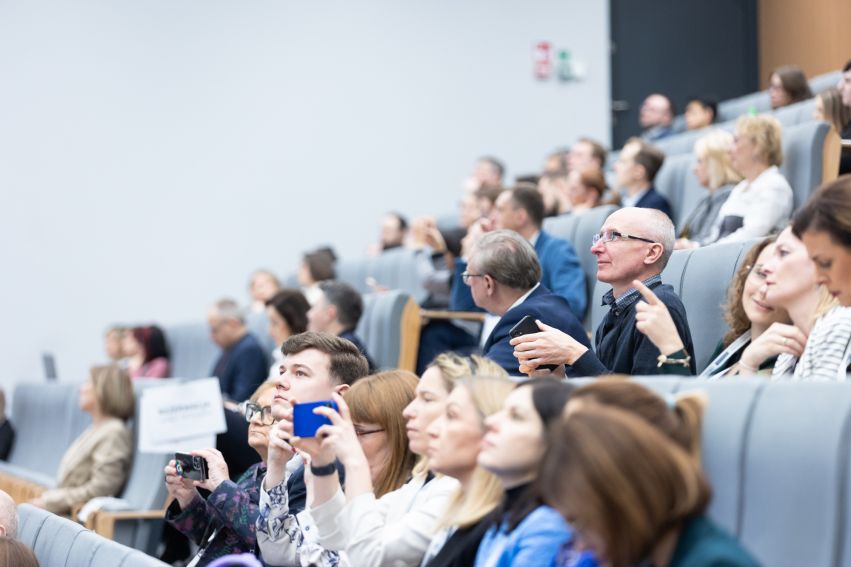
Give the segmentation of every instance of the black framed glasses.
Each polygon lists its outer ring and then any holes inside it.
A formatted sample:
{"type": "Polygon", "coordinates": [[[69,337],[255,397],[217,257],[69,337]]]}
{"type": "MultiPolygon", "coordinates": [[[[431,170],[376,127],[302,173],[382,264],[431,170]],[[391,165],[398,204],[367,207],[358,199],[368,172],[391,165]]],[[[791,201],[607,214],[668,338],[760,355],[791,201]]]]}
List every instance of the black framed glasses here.
{"type": "Polygon", "coordinates": [[[277,420],[273,417],[271,405],[262,407],[256,403],[250,402],[244,402],[241,406],[242,412],[247,422],[251,422],[254,417],[259,414],[261,423],[264,425],[273,425],[277,420]]]}
{"type": "Polygon", "coordinates": [[[461,273],[461,275],[463,283],[467,285],[470,285],[470,278],[477,277],[484,277],[485,274],[475,274],[465,271],[461,273]]]}
{"type": "Polygon", "coordinates": [[[381,428],[376,429],[368,430],[358,425],[354,425],[354,430],[357,436],[360,437],[369,435],[385,431],[385,429],[381,428]]]}
{"type": "Polygon", "coordinates": [[[613,242],[622,239],[628,239],[641,241],[654,244],[656,243],[656,241],[642,237],[611,230],[607,231],[603,231],[592,236],[592,246],[600,242],[605,243],[613,242]]]}

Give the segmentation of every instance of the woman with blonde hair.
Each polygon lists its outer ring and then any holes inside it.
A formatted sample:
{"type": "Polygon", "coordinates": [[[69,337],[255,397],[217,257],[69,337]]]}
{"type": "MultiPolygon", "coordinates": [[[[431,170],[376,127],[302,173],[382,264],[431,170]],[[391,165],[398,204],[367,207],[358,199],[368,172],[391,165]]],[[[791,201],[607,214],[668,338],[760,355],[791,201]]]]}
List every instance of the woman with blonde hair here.
{"type": "Polygon", "coordinates": [[[676,249],[695,248],[707,243],[710,239],[720,210],[732,191],[734,185],[741,181],[741,175],[733,169],[730,157],[730,150],[733,144],[733,134],[716,128],[695,142],[694,153],[696,159],[693,172],[701,185],[707,189],[708,193],[695,207],[686,220],[683,228],[675,245],[676,249]]]}
{"type": "Polygon", "coordinates": [[[783,163],[781,126],[776,118],[768,115],[742,116],[737,122],[730,152],[732,166],[744,178],[734,188],[720,209],[712,233],[706,242],[725,242],[738,241],[765,236],[782,228],[787,223],[793,208],[793,192],[788,182],[777,168],[783,163]]]}
{"type": "Polygon", "coordinates": [[[92,416],[92,424],[72,444],[64,454],[59,466],[56,488],[48,490],[30,503],[58,514],[68,514],[74,505],[83,504],[97,496],[117,496],[124,485],[128,474],[133,450],[131,434],[125,423],[133,414],[135,400],[132,383],[127,371],[114,365],[93,367],[89,379],[80,386],[79,408],[92,416]]]}
{"type": "Polygon", "coordinates": [[[473,563],[482,537],[489,527],[488,516],[499,505],[504,491],[497,477],[478,465],[477,459],[485,432],[484,420],[501,409],[506,398],[515,387],[501,367],[492,361],[479,359],[478,370],[487,373],[462,378],[447,400],[446,411],[427,429],[430,438],[428,454],[431,471],[457,479],[460,485],[453,496],[440,521],[440,530],[435,536],[422,562],[422,566],[437,567],[467,567],[473,563]]]}
{"type": "Polygon", "coordinates": [[[335,397],[340,409],[339,413],[329,408],[318,408],[315,413],[324,415],[332,421],[332,425],[321,428],[318,433],[323,436],[321,443],[294,438],[293,445],[318,462],[330,462],[336,457],[346,470],[345,489],[341,490],[337,473],[315,477],[308,484],[309,511],[316,524],[319,544],[327,549],[343,552],[352,565],[386,566],[419,564],[438,528],[438,523],[459,484],[455,479],[430,472],[427,455],[429,440],[427,432],[432,422],[444,413],[449,395],[462,377],[483,374],[481,368],[492,368],[479,357],[466,358],[451,354],[442,354],[425,370],[417,385],[415,398],[402,411],[408,436],[408,448],[421,458],[409,480],[401,487],[378,498],[368,472],[365,460],[353,442],[355,435],[350,409],[342,397],[335,397]]]}
{"type": "Polygon", "coordinates": [[[544,458],[539,477],[541,493],[574,527],[579,544],[601,564],[618,567],[648,564],[672,567],[708,567],[715,564],[736,567],[755,567],[758,563],[733,539],[704,514],[712,495],[708,484],[695,460],[657,428],[638,416],[622,409],[600,405],[576,409],[550,431],[550,449],[544,458]]]}

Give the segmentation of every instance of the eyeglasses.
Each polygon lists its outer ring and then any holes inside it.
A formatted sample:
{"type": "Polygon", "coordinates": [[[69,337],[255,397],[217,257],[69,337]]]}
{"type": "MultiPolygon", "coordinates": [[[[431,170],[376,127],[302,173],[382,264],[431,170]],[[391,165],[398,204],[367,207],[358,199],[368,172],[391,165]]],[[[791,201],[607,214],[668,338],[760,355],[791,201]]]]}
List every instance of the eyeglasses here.
{"type": "Polygon", "coordinates": [[[608,230],[610,231],[603,231],[592,236],[592,246],[600,242],[605,243],[616,241],[620,239],[631,239],[655,244],[656,241],[649,239],[616,231],[608,230]]]}
{"type": "Polygon", "coordinates": [[[463,283],[466,285],[470,285],[470,278],[477,277],[484,277],[485,274],[475,274],[464,271],[461,275],[463,283]]]}
{"type": "Polygon", "coordinates": [[[271,406],[262,407],[255,403],[251,402],[244,402],[240,404],[240,408],[247,422],[251,422],[254,417],[259,414],[261,423],[264,425],[273,425],[277,420],[273,417],[271,406]]]}
{"type": "Polygon", "coordinates": [[[359,437],[365,436],[385,431],[384,429],[365,430],[361,427],[355,424],[354,428],[356,435],[359,437]]]}

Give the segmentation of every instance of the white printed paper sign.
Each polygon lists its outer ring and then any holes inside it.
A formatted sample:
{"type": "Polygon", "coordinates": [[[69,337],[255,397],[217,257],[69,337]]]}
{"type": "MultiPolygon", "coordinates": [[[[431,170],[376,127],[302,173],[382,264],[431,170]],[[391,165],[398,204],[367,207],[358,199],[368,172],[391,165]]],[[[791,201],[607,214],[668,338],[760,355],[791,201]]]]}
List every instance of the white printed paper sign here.
{"type": "Polygon", "coordinates": [[[216,434],[226,431],[225,417],[218,378],[206,378],[184,382],[175,382],[146,388],[141,391],[139,418],[139,451],[149,453],[165,453],[211,447],[214,443],[216,434]]]}

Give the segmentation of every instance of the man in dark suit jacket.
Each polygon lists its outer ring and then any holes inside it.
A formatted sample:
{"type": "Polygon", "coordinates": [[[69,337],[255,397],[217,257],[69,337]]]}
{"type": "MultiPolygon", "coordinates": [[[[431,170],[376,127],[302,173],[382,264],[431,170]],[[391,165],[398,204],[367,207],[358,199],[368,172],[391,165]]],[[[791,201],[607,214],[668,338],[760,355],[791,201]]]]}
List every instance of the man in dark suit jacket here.
{"type": "Polygon", "coordinates": [[[488,337],[483,349],[484,355],[498,363],[511,375],[519,375],[518,361],[513,355],[509,332],[524,316],[529,315],[544,323],[561,329],[578,341],[591,347],[582,326],[563,297],[554,294],[540,284],[541,268],[535,251],[525,238],[511,230],[499,230],[488,233],[481,237],[472,250],[463,279],[469,285],[472,296],[477,306],[500,318],[488,337]]]}
{"type": "Polygon", "coordinates": [[[653,185],[656,175],[663,165],[665,157],[663,152],[651,144],[638,138],[631,138],[624,146],[618,159],[614,165],[617,185],[621,191],[623,207],[653,208],[662,211],[673,220],[673,213],[667,199],[656,191],[653,185]]]}
{"type": "Polygon", "coordinates": [[[374,373],[377,369],[362,340],[356,335],[355,331],[364,311],[363,300],[360,293],[347,283],[334,280],[327,280],[318,284],[321,294],[307,313],[309,331],[330,333],[350,341],[355,344],[367,360],[370,373],[374,373]]]}
{"type": "MultiPolygon", "coordinates": [[[[580,319],[584,317],[587,306],[587,297],[584,273],[572,244],[542,231],[544,216],[544,205],[542,196],[536,189],[529,187],[518,187],[503,192],[497,199],[489,222],[493,229],[509,229],[519,234],[532,244],[537,255],[541,271],[541,285],[566,300],[575,316],[580,319]]],[[[455,278],[453,282],[450,307],[454,310],[464,311],[475,310],[474,303],[468,287],[462,284],[460,274],[467,269],[467,263],[461,260],[456,262],[455,278]]],[[[471,240],[476,238],[475,233],[471,240]]]]}
{"type": "Polygon", "coordinates": [[[222,349],[222,354],[213,366],[212,375],[218,377],[223,397],[230,401],[238,403],[248,399],[256,389],[268,376],[269,366],[266,353],[260,343],[247,329],[244,318],[236,301],[229,299],[222,299],[212,306],[208,314],[208,324],[212,340],[222,349]]]}

